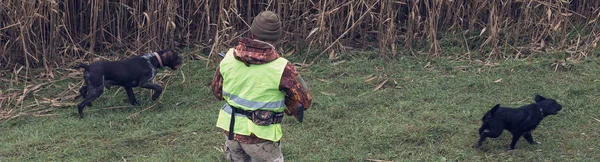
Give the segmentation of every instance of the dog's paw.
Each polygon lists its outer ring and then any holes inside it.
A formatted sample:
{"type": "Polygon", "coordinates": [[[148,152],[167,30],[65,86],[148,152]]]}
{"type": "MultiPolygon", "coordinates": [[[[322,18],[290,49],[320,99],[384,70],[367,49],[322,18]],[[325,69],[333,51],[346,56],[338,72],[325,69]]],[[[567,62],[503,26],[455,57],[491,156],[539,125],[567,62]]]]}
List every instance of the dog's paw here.
{"type": "Polygon", "coordinates": [[[129,103],[131,103],[131,105],[137,106],[141,104],[136,101],[133,101],[129,103]]]}
{"type": "Polygon", "coordinates": [[[160,96],[160,94],[158,93],[156,93],[152,95],[152,101],[156,101],[160,96]]]}

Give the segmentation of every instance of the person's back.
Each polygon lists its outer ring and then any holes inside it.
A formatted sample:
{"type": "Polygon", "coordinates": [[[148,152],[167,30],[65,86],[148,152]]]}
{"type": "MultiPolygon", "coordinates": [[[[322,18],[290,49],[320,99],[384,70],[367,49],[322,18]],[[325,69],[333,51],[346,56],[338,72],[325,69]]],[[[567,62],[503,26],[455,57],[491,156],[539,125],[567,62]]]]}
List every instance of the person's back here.
{"type": "MultiPolygon", "coordinates": [[[[216,72],[215,77],[211,86],[214,94],[217,99],[226,101],[219,113],[216,126],[224,130],[227,137],[226,144],[226,159],[232,161],[283,161],[283,156],[279,146],[282,135],[281,123],[284,112],[289,115],[296,115],[297,109],[306,109],[310,108],[311,98],[307,89],[298,82],[298,74],[290,62],[278,55],[273,45],[282,37],[281,21],[275,13],[266,10],[255,17],[251,27],[252,38],[242,38],[236,47],[229,50],[221,62],[216,72]]],[[[301,122],[301,117],[296,116],[301,122]]]]}

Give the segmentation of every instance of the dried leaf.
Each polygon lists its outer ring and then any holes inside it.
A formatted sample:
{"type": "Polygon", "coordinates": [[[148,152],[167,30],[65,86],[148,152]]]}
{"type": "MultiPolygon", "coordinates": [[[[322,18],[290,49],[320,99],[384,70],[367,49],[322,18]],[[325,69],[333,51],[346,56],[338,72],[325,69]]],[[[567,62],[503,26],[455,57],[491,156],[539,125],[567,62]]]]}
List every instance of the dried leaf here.
{"type": "Polygon", "coordinates": [[[345,60],[340,60],[342,61],[335,62],[331,64],[335,66],[336,65],[338,65],[345,62],[345,60]]]}
{"type": "Polygon", "coordinates": [[[430,70],[431,70],[430,66],[431,68],[431,62],[428,62],[423,68],[429,71],[430,70]]]}
{"type": "Polygon", "coordinates": [[[310,38],[313,34],[319,30],[318,26],[317,28],[312,29],[309,33],[307,37],[308,38],[310,38]]]}
{"type": "Polygon", "coordinates": [[[370,78],[366,80],[365,79],[365,83],[369,82],[379,77],[377,76],[370,78]]]}
{"type": "Polygon", "coordinates": [[[200,55],[196,54],[194,54],[194,59],[199,60],[204,60],[204,61],[208,60],[208,59],[200,55]]]}
{"type": "Polygon", "coordinates": [[[288,52],[284,54],[284,56],[288,56],[292,55],[295,51],[295,49],[293,49],[288,52]]]}
{"type": "Polygon", "coordinates": [[[176,28],[176,24],[172,21],[169,21],[171,25],[174,29],[176,28]]]}
{"type": "Polygon", "coordinates": [[[373,91],[376,91],[381,88],[384,84],[388,82],[388,79],[387,79],[375,87],[373,91]]]}
{"type": "Polygon", "coordinates": [[[79,96],[79,94],[74,94],[72,95],[66,96],[59,99],[59,100],[66,101],[71,100],[79,96]]]}
{"type": "Polygon", "coordinates": [[[487,27],[486,27],[481,30],[483,31],[481,31],[479,36],[482,36],[485,31],[486,31],[487,27]]]}
{"type": "Polygon", "coordinates": [[[51,71],[49,71],[49,74],[50,78],[54,79],[55,78],[53,72],[51,71]]]}
{"type": "Polygon", "coordinates": [[[78,79],[82,78],[83,72],[79,71],[74,71],[74,72],[67,74],[67,77],[71,78],[78,79]]]}
{"type": "Polygon", "coordinates": [[[150,17],[148,14],[149,13],[143,12],[144,17],[146,18],[146,22],[149,24],[151,24],[150,17]]]}
{"type": "Polygon", "coordinates": [[[572,13],[561,13],[561,15],[567,17],[572,16],[572,13]]]}
{"type": "Polygon", "coordinates": [[[597,20],[598,19],[594,19],[590,21],[589,20],[588,24],[591,24],[596,22],[597,20]]]}
{"type": "Polygon", "coordinates": [[[332,49],[329,55],[329,60],[334,60],[335,58],[335,51],[333,50],[332,49]]]}
{"type": "Polygon", "coordinates": [[[394,3],[402,5],[406,5],[408,3],[401,1],[394,1],[394,3]]]}
{"type": "Polygon", "coordinates": [[[559,21],[557,25],[556,23],[556,25],[553,29],[554,31],[558,30],[559,26],[560,28],[561,22],[559,21]]]}
{"type": "Polygon", "coordinates": [[[59,107],[74,106],[78,104],[76,103],[65,103],[57,102],[53,102],[51,105],[51,106],[55,107],[59,107]]]}

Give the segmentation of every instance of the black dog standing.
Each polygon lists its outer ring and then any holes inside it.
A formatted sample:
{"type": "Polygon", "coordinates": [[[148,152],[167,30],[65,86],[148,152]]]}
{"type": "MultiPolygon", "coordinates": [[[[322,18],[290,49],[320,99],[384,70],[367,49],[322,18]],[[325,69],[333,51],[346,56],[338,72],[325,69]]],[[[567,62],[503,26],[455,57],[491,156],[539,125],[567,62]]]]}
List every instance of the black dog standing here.
{"type": "Polygon", "coordinates": [[[522,136],[531,144],[538,144],[533,139],[531,133],[539,124],[545,116],[557,114],[563,107],[553,99],[543,97],[539,95],[535,95],[535,103],[516,108],[501,107],[498,103],[482,117],[483,124],[479,130],[480,138],[476,146],[476,147],[480,147],[487,137],[496,138],[500,136],[505,128],[512,133],[512,141],[508,150],[513,150],[518,140],[522,136]],[[485,130],[489,130],[486,133],[485,130]]]}
{"type": "Polygon", "coordinates": [[[84,76],[85,83],[80,89],[80,95],[84,98],[82,102],[78,104],[78,112],[81,118],[84,118],[83,110],[85,106],[91,106],[91,102],[101,96],[105,87],[110,88],[111,85],[117,85],[122,86],[126,90],[129,101],[132,105],[139,105],[135,98],[132,88],[135,87],[140,87],[154,90],[155,91],[152,97],[153,102],[161,95],[163,88],[159,85],[152,83],[152,81],[156,74],[159,68],[166,66],[174,70],[178,68],[182,60],[180,55],[176,52],[172,50],[163,50],[144,55],[118,61],[100,61],[87,65],[82,63],[78,67],[85,69],[84,76]]]}

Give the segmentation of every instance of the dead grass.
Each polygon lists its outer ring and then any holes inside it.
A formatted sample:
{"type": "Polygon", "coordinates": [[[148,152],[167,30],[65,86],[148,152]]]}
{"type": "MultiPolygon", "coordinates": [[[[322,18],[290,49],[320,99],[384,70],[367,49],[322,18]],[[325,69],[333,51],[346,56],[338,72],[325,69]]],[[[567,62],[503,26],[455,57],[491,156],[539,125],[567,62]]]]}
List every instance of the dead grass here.
{"type": "MultiPolygon", "coordinates": [[[[440,33],[449,33],[449,37],[460,38],[459,46],[466,48],[468,59],[476,51],[489,58],[517,58],[533,53],[565,52],[573,59],[593,56],[600,38],[600,27],[597,21],[600,17],[600,1],[536,0],[488,0],[482,1],[460,0],[366,0],[350,1],[330,0],[308,1],[293,0],[247,1],[160,1],[156,2],[115,0],[103,1],[98,0],[84,1],[28,1],[6,0],[0,3],[0,63],[2,86],[0,90],[0,115],[4,121],[15,115],[43,114],[47,112],[28,112],[41,105],[73,105],[60,101],[72,99],[81,83],[73,83],[65,92],[59,92],[67,98],[41,99],[24,103],[25,99],[65,77],[76,77],[79,72],[68,68],[75,62],[84,62],[96,59],[116,59],[164,48],[187,48],[186,57],[207,60],[206,66],[213,66],[218,59],[213,54],[235,44],[237,39],[248,34],[252,16],[263,10],[273,10],[280,14],[283,20],[285,35],[278,50],[285,55],[296,53],[305,54],[302,65],[309,66],[323,58],[336,62],[342,60],[340,53],[357,48],[375,48],[383,59],[395,59],[408,53],[438,57],[445,53],[440,47],[440,33]],[[61,68],[64,74],[57,77],[55,68],[61,68]],[[426,48],[416,48],[420,43],[426,48]],[[207,56],[198,55],[204,52],[207,56]]],[[[557,61],[556,69],[565,66],[563,62],[557,61]]]]}

